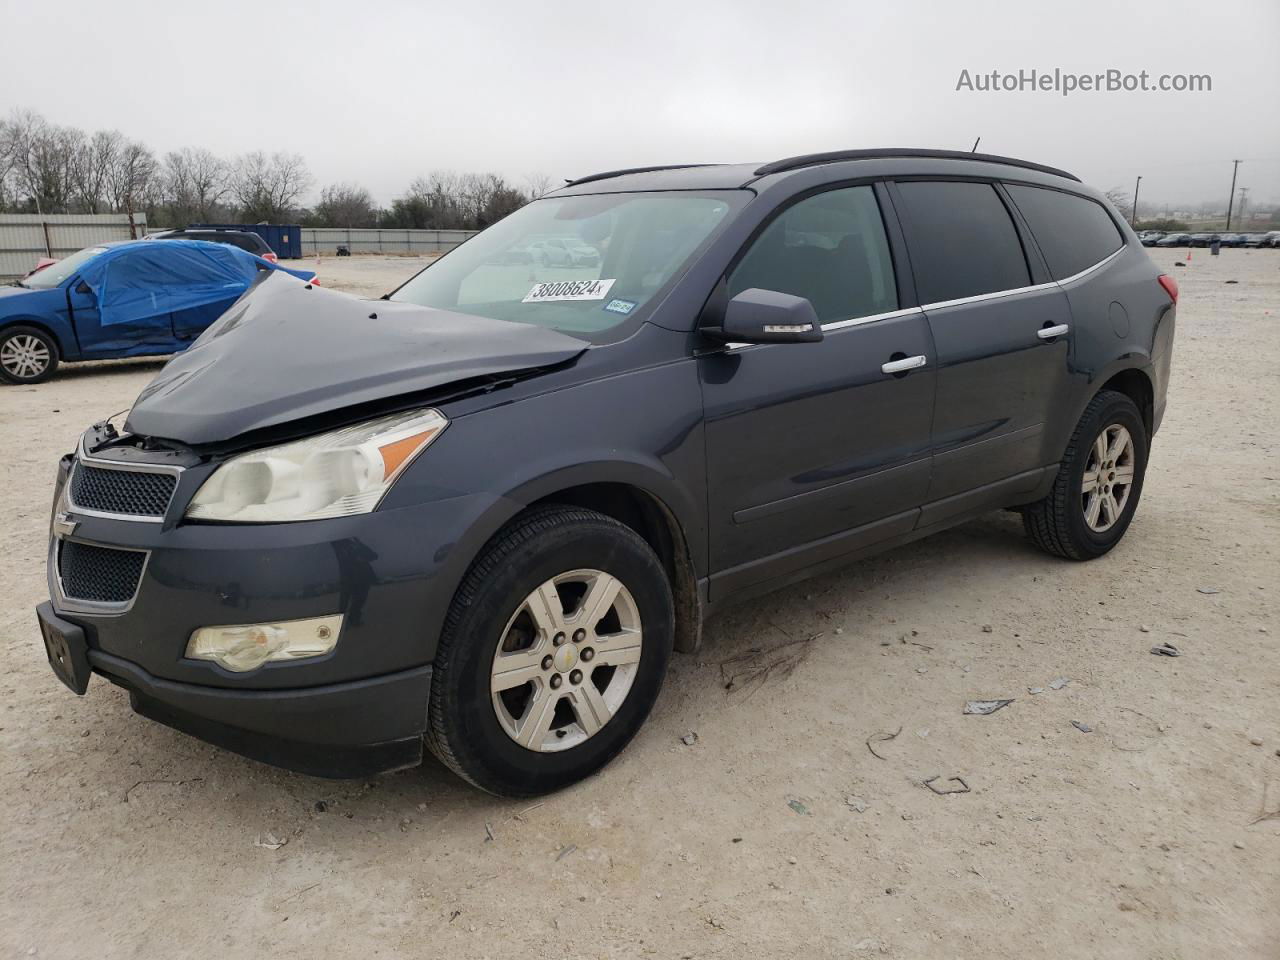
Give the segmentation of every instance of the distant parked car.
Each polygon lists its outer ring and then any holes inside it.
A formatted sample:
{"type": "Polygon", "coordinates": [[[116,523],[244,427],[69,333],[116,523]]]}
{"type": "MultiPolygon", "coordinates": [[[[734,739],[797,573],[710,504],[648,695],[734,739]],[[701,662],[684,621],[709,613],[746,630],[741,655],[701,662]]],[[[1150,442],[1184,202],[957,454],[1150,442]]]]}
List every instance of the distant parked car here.
{"type": "Polygon", "coordinates": [[[279,262],[277,255],[261,236],[253,232],[215,229],[197,229],[181,228],[148,235],[146,239],[155,240],[183,239],[228,244],[273,263],[279,262]]]}
{"type": "Polygon", "coordinates": [[[1155,243],[1157,247],[1168,247],[1190,245],[1191,235],[1184,233],[1168,233],[1155,243]]]}
{"type": "Polygon", "coordinates": [[[1280,231],[1269,231],[1266,235],[1268,239],[1268,245],[1274,248],[1280,248],[1280,231]]]}
{"type": "Polygon", "coordinates": [[[1201,248],[1207,248],[1214,240],[1218,239],[1218,234],[1212,233],[1198,233],[1190,235],[1188,245],[1192,247],[1201,248]]]}
{"type": "Polygon", "coordinates": [[[0,383],[35,384],[50,378],[61,360],[75,361],[176,353],[184,349],[252,285],[262,271],[281,271],[310,282],[314,273],[284,269],[227,244],[174,239],[169,242],[130,241],[87,248],[0,289],[0,383]]]}
{"type": "Polygon", "coordinates": [[[1240,245],[1247,248],[1257,248],[1269,246],[1267,235],[1262,233],[1243,234],[1243,243],[1240,245]]]}
{"type": "Polygon", "coordinates": [[[596,266],[599,262],[599,254],[596,249],[585,244],[564,238],[551,238],[533,242],[528,248],[534,263],[542,265],[559,266],[596,266]]]}
{"type": "Polygon", "coordinates": [[[1147,231],[1139,235],[1140,241],[1144,247],[1151,247],[1156,245],[1157,241],[1167,235],[1162,232],[1156,231],[1147,231]]]}
{"type": "Polygon", "coordinates": [[[1218,238],[1222,246],[1227,247],[1240,247],[1244,245],[1246,235],[1237,233],[1222,233],[1218,238]]]}

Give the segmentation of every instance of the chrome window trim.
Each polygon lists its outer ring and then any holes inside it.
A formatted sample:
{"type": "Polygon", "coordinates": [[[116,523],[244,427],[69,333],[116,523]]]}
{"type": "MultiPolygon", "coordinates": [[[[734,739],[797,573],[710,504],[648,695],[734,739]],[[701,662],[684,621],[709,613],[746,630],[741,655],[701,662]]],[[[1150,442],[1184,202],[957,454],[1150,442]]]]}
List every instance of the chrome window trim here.
{"type": "MultiPolygon", "coordinates": [[[[125,547],[83,539],[62,536],[55,533],[50,536],[47,560],[47,579],[55,611],[92,616],[113,617],[122,615],[130,611],[136,600],[147,572],[151,554],[151,550],[125,547]],[[71,538],[77,542],[106,549],[113,549],[146,554],[133,595],[126,601],[94,601],[67,597],[64,590],[60,573],[58,553],[62,542],[71,538]]],[[[54,514],[70,506],[65,486],[54,514]]]]}
{"type": "Polygon", "coordinates": [[[923,311],[933,310],[1010,297],[1052,289],[1058,287],[1058,282],[1050,281],[1045,283],[1001,290],[983,294],[943,301],[931,302],[920,306],[923,311]]]}
{"type": "MultiPolygon", "coordinates": [[[[895,318],[909,316],[934,310],[998,299],[1059,288],[1088,276],[1117,258],[1128,248],[1128,244],[1124,244],[1116,250],[1098,262],[1068,277],[1039,284],[1002,290],[973,296],[929,303],[914,307],[822,324],[821,328],[824,332],[895,318]]],[[[779,344],[753,344],[733,342],[725,345],[726,352],[735,351],[752,346],[775,346],[779,344]]]]}
{"type": "Polygon", "coordinates": [[[1084,277],[1098,270],[1123,253],[1127,248],[1127,242],[1112,253],[1096,263],[1070,276],[1057,281],[1059,286],[1071,283],[1084,277]]]}
{"type": "Polygon", "coordinates": [[[92,456],[84,449],[83,435],[78,444],[77,455],[68,476],[64,493],[68,508],[75,513],[88,516],[136,522],[162,523],[167,515],[177,489],[177,480],[185,468],[178,466],[163,464],[140,464],[111,460],[92,456]],[[175,486],[163,513],[158,516],[138,515],[98,510],[79,506],[72,498],[71,493],[75,471],[82,462],[96,468],[128,472],[147,473],[167,473],[175,476],[175,486]]]}
{"type": "Polygon", "coordinates": [[[822,324],[823,331],[836,330],[884,320],[914,315],[922,312],[922,307],[910,307],[875,314],[822,324]]]}

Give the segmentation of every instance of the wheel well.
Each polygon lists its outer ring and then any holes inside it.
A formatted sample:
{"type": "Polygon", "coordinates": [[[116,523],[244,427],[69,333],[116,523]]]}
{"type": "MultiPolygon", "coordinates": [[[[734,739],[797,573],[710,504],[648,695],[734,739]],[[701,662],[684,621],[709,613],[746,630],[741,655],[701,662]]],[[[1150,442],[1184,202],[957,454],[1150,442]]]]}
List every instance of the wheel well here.
{"type": "Polygon", "coordinates": [[[672,588],[675,613],[675,648],[682,652],[695,652],[701,639],[701,614],[695,571],[681,525],[666,504],[644,490],[622,483],[596,483],[565,489],[529,505],[566,504],[593,510],[606,515],[631,528],[647,542],[662,562],[672,588]]]}
{"type": "Polygon", "coordinates": [[[1139,409],[1145,426],[1149,444],[1152,437],[1154,418],[1154,389],[1148,376],[1140,370],[1131,368],[1119,372],[1103,384],[1100,390],[1113,390],[1124,394],[1130,398],[1139,409]]]}
{"type": "Polygon", "coordinates": [[[61,360],[67,353],[57,333],[44,322],[24,317],[17,317],[0,327],[0,337],[8,331],[17,327],[24,327],[35,328],[48,336],[53,343],[57,351],[57,359],[61,360]]]}

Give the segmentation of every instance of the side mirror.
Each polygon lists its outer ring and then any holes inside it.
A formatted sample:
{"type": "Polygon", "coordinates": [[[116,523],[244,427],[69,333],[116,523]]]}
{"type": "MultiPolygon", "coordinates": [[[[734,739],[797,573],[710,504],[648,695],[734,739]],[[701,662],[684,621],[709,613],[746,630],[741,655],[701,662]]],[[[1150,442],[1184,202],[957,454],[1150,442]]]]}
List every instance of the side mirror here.
{"type": "Polygon", "coordinates": [[[812,304],[805,298],[770,290],[751,288],[738,293],[726,306],[723,326],[703,328],[707,334],[725,342],[734,343],[796,343],[817,342],[823,340],[823,331],[812,304]]]}

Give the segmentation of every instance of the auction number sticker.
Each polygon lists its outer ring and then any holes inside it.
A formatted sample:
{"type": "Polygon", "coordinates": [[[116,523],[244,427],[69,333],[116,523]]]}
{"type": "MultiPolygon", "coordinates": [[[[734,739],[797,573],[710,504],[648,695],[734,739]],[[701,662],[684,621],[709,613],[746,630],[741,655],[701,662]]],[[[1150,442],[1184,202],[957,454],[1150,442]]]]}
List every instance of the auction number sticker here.
{"type": "Polygon", "coordinates": [[[602,300],[608,293],[616,279],[597,279],[595,280],[571,280],[547,282],[535,284],[531,291],[523,298],[522,303],[531,303],[561,301],[585,301],[602,300]]]}

